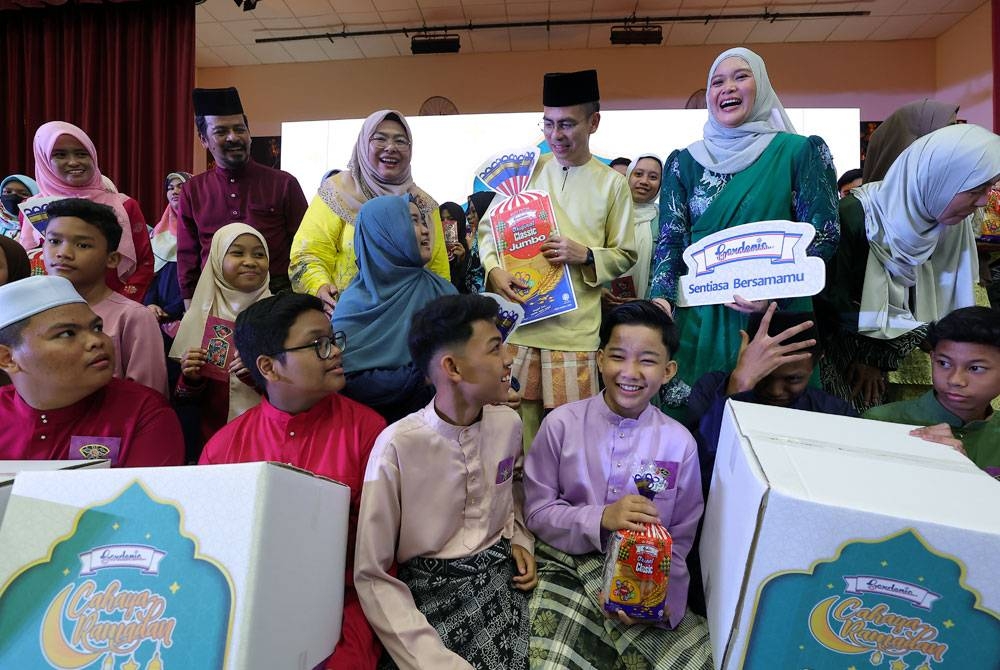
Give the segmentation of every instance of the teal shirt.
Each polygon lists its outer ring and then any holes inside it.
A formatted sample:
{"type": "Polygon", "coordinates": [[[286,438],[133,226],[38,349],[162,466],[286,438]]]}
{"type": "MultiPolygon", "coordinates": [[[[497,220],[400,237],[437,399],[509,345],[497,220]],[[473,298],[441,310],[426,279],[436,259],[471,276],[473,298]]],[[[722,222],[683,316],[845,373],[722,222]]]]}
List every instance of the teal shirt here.
{"type": "Polygon", "coordinates": [[[986,419],[964,423],[962,419],[950,412],[939,403],[933,389],[918,398],[896,402],[872,408],[863,415],[866,419],[925,426],[945,423],[951,426],[953,435],[962,442],[969,457],[977,466],[986,470],[995,476],[1000,472],[1000,413],[994,412],[986,419]]]}

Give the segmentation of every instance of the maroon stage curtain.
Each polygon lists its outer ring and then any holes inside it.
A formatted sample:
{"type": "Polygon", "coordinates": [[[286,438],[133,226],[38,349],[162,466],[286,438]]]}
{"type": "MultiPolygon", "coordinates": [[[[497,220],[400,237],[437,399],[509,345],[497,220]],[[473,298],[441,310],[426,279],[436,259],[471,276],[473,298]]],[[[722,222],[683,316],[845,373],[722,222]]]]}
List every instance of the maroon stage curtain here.
{"type": "Polygon", "coordinates": [[[0,131],[4,140],[0,158],[0,178],[16,172],[34,176],[33,138],[35,130],[46,121],[63,120],[85,129],[97,148],[101,171],[115,182],[120,191],[138,200],[149,225],[156,224],[166,205],[163,180],[170,171],[190,171],[193,163],[193,117],[191,97],[195,74],[195,12],[193,0],[145,0],[98,2],[91,0],[0,0],[0,21],[0,62],[6,75],[3,102],[0,106],[0,131]],[[21,6],[54,5],[27,10],[21,6]]]}
{"type": "Polygon", "coordinates": [[[65,5],[69,3],[76,4],[98,4],[113,3],[134,2],[138,0],[0,0],[0,10],[36,8],[65,5]]]}

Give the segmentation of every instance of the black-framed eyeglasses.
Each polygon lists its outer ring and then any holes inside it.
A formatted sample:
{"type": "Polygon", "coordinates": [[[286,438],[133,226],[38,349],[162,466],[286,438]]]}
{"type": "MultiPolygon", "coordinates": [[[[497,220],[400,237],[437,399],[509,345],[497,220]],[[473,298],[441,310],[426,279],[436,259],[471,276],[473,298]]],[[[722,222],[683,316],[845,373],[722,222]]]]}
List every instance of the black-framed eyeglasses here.
{"type": "Polygon", "coordinates": [[[346,349],[347,341],[346,333],[342,331],[337,331],[331,336],[323,336],[307,344],[280,350],[274,354],[291,352],[313,348],[319,360],[327,360],[333,357],[334,346],[342,352],[346,349]]]}

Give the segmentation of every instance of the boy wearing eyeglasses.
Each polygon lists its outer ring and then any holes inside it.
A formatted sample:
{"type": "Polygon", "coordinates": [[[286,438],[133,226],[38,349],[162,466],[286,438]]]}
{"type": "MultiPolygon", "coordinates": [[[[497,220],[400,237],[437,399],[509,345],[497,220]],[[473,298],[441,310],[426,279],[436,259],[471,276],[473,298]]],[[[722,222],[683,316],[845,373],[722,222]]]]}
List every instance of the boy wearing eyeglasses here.
{"type": "Polygon", "coordinates": [[[361,608],[353,584],[354,539],[366,463],[377,436],[385,427],[385,422],[376,412],[337,393],[345,384],[341,355],[347,344],[343,332],[333,332],[320,300],[314,296],[286,292],[261,300],[240,313],[236,321],[235,342],[241,358],[259,387],[265,389],[266,396],[259,405],[230,422],[211,438],[203,450],[199,464],[275,461],[286,463],[347,484],[351,492],[348,531],[347,567],[341,639],[324,667],[374,669],[382,650],[361,608]]]}

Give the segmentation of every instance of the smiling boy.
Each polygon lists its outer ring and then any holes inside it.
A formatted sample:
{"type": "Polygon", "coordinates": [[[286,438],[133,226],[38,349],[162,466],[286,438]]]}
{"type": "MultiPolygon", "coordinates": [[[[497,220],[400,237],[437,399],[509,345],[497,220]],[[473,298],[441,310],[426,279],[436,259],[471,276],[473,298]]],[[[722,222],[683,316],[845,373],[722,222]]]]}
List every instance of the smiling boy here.
{"type": "Polygon", "coordinates": [[[536,585],[533,539],[521,521],[517,459],[521,452],[521,423],[513,409],[496,404],[506,402],[512,366],[497,326],[498,303],[481,295],[454,295],[435,299],[414,316],[408,342],[413,361],[432,381],[437,393],[428,406],[391,425],[379,437],[368,464],[362,496],[354,580],[364,610],[396,667],[415,670],[434,669],[516,670],[527,667],[528,622],[526,592],[536,585]]]}
{"type": "Polygon", "coordinates": [[[649,301],[633,301],[612,310],[602,322],[597,362],[606,387],[602,394],[559,407],[545,418],[524,463],[526,524],[538,539],[539,584],[530,604],[532,619],[531,653],[534,668],[620,668],[620,658],[635,657],[637,667],[671,667],[682,658],[694,663],[683,667],[710,667],[705,624],[695,616],[685,616],[689,578],[686,561],[703,508],[699,466],[694,438],[684,427],[649,404],[660,388],[676,374],[677,332],[669,316],[649,301]],[[673,540],[664,622],[649,624],[605,618],[598,594],[602,587],[606,547],[611,534],[620,529],[638,530],[655,521],[665,526],[673,540]],[[671,472],[668,488],[651,502],[639,495],[632,476],[652,463],[671,472]]]}
{"type": "Polygon", "coordinates": [[[991,401],[1000,394],[1000,311],[985,307],[968,307],[953,311],[930,326],[927,336],[932,348],[931,355],[933,388],[919,398],[892,403],[870,409],[863,418],[924,426],[929,428],[916,429],[912,434],[927,438],[931,430],[948,428],[972,461],[995,477],[1000,477],[1000,416],[991,408],[991,401]]]}
{"type": "Polygon", "coordinates": [[[347,344],[343,332],[334,333],[318,297],[292,293],[282,293],[257,302],[239,314],[235,327],[236,346],[255,383],[267,393],[261,403],[227,424],[208,441],[200,457],[200,464],[210,464],[270,461],[288,463],[342,483],[350,487],[350,502],[344,606],[341,638],[324,667],[374,670],[381,650],[359,604],[352,578],[355,534],[364,470],[375,439],[386,423],[374,411],[339,394],[345,383],[341,355],[347,344]]]}

